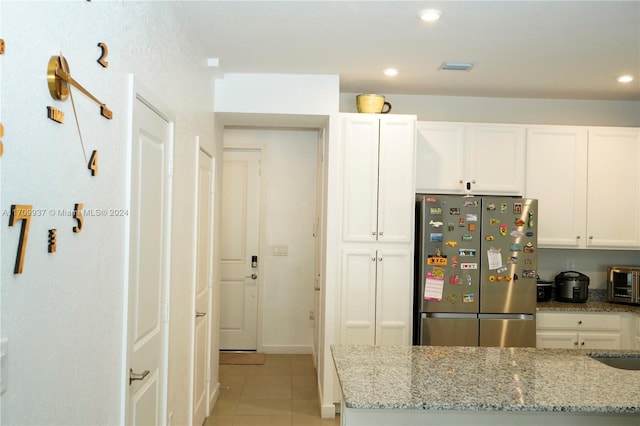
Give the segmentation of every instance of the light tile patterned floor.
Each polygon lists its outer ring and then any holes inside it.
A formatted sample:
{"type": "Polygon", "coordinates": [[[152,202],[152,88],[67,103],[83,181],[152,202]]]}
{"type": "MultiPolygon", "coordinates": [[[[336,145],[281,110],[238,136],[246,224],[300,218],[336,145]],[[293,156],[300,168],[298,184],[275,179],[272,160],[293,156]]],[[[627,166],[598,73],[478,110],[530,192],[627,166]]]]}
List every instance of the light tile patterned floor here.
{"type": "Polygon", "coordinates": [[[339,414],[335,419],[321,419],[316,374],[311,355],[287,355],[267,354],[265,365],[220,365],[220,373],[221,393],[210,417],[206,419],[205,426],[331,426],[340,424],[339,414]]]}

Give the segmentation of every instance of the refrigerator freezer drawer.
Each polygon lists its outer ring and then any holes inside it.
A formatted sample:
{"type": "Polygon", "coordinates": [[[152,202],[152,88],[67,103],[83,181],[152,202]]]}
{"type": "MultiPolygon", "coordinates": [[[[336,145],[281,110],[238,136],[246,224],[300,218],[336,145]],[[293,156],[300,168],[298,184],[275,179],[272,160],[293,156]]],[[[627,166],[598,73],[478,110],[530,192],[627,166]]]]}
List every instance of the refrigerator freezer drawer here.
{"type": "MultiPolygon", "coordinates": [[[[481,295],[480,312],[527,313],[532,313],[536,311],[537,295],[537,280],[533,277],[524,277],[520,276],[519,279],[508,282],[486,282],[481,285],[481,295]]],[[[514,265],[510,265],[509,272],[507,275],[516,275],[517,270],[514,265]]],[[[491,271],[484,273],[490,275],[495,272],[491,271]]]]}
{"type": "Polygon", "coordinates": [[[480,346],[487,347],[535,347],[536,343],[536,323],[534,315],[502,315],[480,314],[480,346]]]}
{"type": "Polygon", "coordinates": [[[434,317],[423,315],[421,319],[421,326],[420,345],[425,346],[477,346],[478,342],[478,320],[476,315],[460,316],[449,316],[445,315],[434,317]]]}

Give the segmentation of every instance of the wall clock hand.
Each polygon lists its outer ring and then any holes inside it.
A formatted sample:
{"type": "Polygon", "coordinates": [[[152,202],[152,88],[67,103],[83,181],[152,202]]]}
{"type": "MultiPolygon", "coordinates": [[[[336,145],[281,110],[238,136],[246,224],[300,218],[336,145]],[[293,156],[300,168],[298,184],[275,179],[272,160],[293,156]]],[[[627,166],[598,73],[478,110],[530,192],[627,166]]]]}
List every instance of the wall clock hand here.
{"type": "Polygon", "coordinates": [[[68,85],[72,85],[101,107],[101,115],[108,119],[112,119],[112,111],[108,109],[107,105],[99,100],[78,82],[72,78],[68,70],[68,66],[64,57],[62,55],[50,57],[48,70],[48,77],[50,93],[54,99],[65,100],[68,93],[68,85]],[[65,61],[65,65],[61,64],[65,61]]]}
{"type": "MultiPolygon", "coordinates": [[[[71,100],[72,107],[75,119],[76,125],[80,140],[82,151],[84,158],[85,163],[87,162],[87,158],[83,140],[79,123],[72,91],[68,87],[69,96],[71,100]]],[[[60,64],[66,74],[70,76],[68,65],[66,60],[60,52],[60,64]]]]}

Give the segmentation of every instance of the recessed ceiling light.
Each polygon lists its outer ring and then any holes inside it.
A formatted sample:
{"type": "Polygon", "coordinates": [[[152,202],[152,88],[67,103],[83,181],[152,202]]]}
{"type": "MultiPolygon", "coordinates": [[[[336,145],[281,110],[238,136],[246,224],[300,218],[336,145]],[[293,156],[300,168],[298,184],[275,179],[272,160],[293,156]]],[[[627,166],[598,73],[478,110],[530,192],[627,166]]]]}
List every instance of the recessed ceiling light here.
{"type": "Polygon", "coordinates": [[[383,73],[387,76],[395,76],[398,74],[398,70],[394,68],[387,68],[383,70],[383,73]]]}
{"type": "Polygon", "coordinates": [[[441,17],[441,13],[439,10],[433,9],[428,9],[421,11],[418,16],[419,18],[420,19],[424,21],[429,22],[437,21],[441,17]]]}
{"type": "Polygon", "coordinates": [[[622,75],[617,78],[617,81],[621,83],[628,83],[634,80],[634,77],[630,75],[622,75]]]}
{"type": "Polygon", "coordinates": [[[473,67],[473,63],[467,62],[445,62],[441,64],[441,66],[437,69],[441,70],[462,71],[468,71],[473,67]]]}

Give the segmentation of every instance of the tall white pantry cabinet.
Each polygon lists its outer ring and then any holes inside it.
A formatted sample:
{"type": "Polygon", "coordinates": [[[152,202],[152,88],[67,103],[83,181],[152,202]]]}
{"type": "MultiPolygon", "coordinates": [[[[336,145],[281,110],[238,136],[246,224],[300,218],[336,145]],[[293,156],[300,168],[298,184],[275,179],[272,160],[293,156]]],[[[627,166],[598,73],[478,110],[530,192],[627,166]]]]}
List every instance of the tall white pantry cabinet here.
{"type": "Polygon", "coordinates": [[[407,115],[341,114],[340,121],[339,161],[341,198],[341,235],[339,244],[339,343],[344,344],[365,344],[390,345],[411,343],[411,311],[413,292],[413,246],[415,191],[415,157],[416,117],[407,115]]]}

